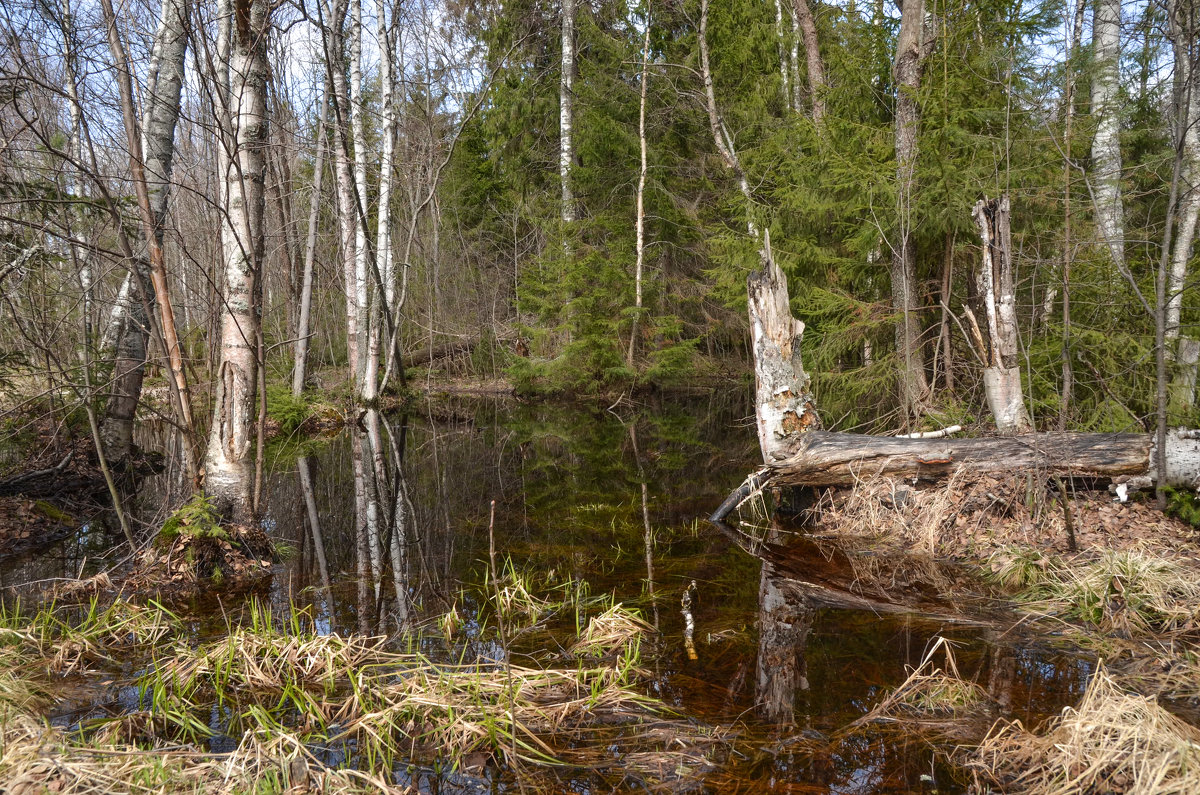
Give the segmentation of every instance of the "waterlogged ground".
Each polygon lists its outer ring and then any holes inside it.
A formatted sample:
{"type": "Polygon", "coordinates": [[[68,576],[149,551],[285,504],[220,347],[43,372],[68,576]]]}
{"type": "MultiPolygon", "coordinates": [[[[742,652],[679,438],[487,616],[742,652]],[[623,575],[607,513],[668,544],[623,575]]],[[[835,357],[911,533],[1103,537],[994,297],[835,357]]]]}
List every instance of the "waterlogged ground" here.
{"type": "MultiPolygon", "coordinates": [[[[531,405],[508,400],[443,400],[406,416],[367,417],[356,427],[320,441],[276,440],[269,455],[272,471],[264,485],[265,525],[283,554],[274,567],[268,599],[280,614],[304,608],[320,633],[386,635],[396,650],[415,647],[439,661],[506,660],[530,668],[577,665],[568,650],[590,618],[616,603],[637,610],[652,628],[629,655],[637,691],[669,706],[671,718],[653,746],[642,750],[617,741],[593,750],[590,763],[538,775],[537,790],[599,792],[659,788],[671,791],[897,793],[965,792],[971,778],[948,758],[953,738],[893,720],[848,729],[908,676],[938,636],[953,640],[959,672],[985,689],[998,717],[1019,718],[1030,725],[1080,698],[1093,665],[1042,640],[992,624],[956,620],[952,610],[925,609],[921,614],[810,607],[775,579],[763,579],[763,563],[701,520],[755,463],[757,453],[744,395],[716,393],[687,399],[624,401],[608,410],[531,405]],[[694,580],[694,642],[687,644],[680,597],[694,580]],[[493,608],[499,588],[517,600],[502,620],[493,608]],[[492,547],[500,582],[488,577],[492,547]],[[379,537],[366,531],[373,516],[379,537]]],[[[144,705],[129,680],[139,673],[138,662],[117,660],[87,677],[66,678],[52,713],[56,724],[69,727],[144,705]]],[[[103,557],[109,539],[90,522],[70,540],[0,567],[3,588],[89,573],[114,564],[103,557]]],[[[434,759],[412,759],[396,768],[395,779],[427,792],[513,791],[519,775],[484,756],[459,771],[442,771],[434,759]]],[[[845,579],[818,547],[802,542],[775,569],[845,579]]],[[[139,520],[161,524],[163,495],[178,487],[179,474],[169,471],[140,489],[139,520]]],[[[199,637],[219,637],[233,605],[212,601],[187,626],[199,637]]],[[[235,747],[214,710],[212,751],[235,747]]],[[[344,747],[325,750],[325,761],[337,765],[354,754],[344,747]]],[[[168,449],[172,441],[146,430],[145,444],[168,449]]]]}

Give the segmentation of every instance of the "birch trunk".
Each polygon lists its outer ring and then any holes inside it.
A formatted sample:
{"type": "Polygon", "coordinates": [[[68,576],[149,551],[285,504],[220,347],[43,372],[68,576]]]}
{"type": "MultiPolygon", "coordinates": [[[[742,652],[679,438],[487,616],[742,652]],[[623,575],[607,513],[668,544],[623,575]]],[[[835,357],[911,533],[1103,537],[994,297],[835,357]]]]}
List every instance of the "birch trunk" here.
{"type": "Polygon", "coordinates": [[[800,348],[805,325],[791,316],[786,276],[775,263],[767,239],[764,243],[760,269],[750,274],[747,281],[748,303],[756,377],[756,428],[763,460],[770,463],[794,443],[797,438],[811,429],[820,427],[820,419],[816,412],[809,379],[803,368],[800,348]]]}
{"type": "Polygon", "coordinates": [[[893,73],[896,84],[896,103],[894,135],[897,170],[897,202],[898,236],[892,247],[891,281],[894,311],[900,316],[896,329],[896,347],[901,359],[901,371],[899,375],[901,408],[905,418],[914,417],[923,412],[929,396],[929,391],[921,348],[920,306],[915,274],[916,245],[911,233],[920,110],[918,96],[923,69],[924,0],[904,0],[893,73]]]}
{"type": "Polygon", "coordinates": [[[325,148],[324,144],[328,105],[328,86],[322,98],[322,106],[318,122],[315,141],[314,179],[310,199],[309,215],[306,235],[299,312],[297,323],[292,380],[292,391],[294,396],[299,397],[304,389],[307,373],[307,358],[309,343],[314,264],[322,193],[325,148]]]}
{"type": "Polygon", "coordinates": [[[264,190],[268,123],[266,86],[269,70],[266,56],[269,27],[268,0],[234,0],[228,68],[230,91],[226,146],[221,149],[220,164],[225,183],[226,207],[221,232],[225,290],[220,327],[221,358],[214,390],[214,407],[206,458],[205,490],[223,514],[239,522],[252,521],[253,445],[257,384],[261,266],[264,247],[264,190]]]}
{"type": "Polygon", "coordinates": [[[781,0],[774,0],[775,18],[775,29],[777,44],[777,52],[780,66],[781,90],[783,101],[785,108],[791,109],[791,92],[788,56],[789,47],[783,24],[783,8],[781,0]]]}
{"type": "MultiPolygon", "coordinates": [[[[360,332],[367,328],[369,252],[367,242],[367,152],[365,128],[365,108],[363,96],[362,47],[362,0],[351,0],[350,79],[350,102],[351,130],[353,142],[353,163],[356,212],[355,238],[354,297],[357,328],[360,332]]],[[[356,391],[361,395],[366,376],[366,356],[369,345],[359,343],[358,352],[356,391]]]]}
{"type": "Polygon", "coordinates": [[[342,53],[344,53],[346,5],[340,1],[335,4],[322,35],[325,40],[325,49],[332,92],[335,128],[334,162],[337,187],[337,208],[345,299],[347,358],[351,384],[358,384],[359,344],[356,299],[356,242],[358,238],[358,207],[355,197],[354,176],[348,139],[347,125],[350,107],[349,89],[343,67],[342,53]]]}
{"type": "MultiPolygon", "coordinates": [[[[385,300],[384,307],[389,309],[394,304],[394,259],[392,243],[392,203],[397,117],[394,98],[395,84],[392,67],[393,43],[388,31],[384,0],[376,0],[377,23],[376,38],[380,56],[381,108],[381,152],[375,253],[379,267],[385,300]]],[[[377,305],[371,316],[366,370],[362,394],[365,401],[374,400],[378,394],[378,375],[381,335],[380,311],[377,305]]]]}
{"type": "Polygon", "coordinates": [[[639,153],[640,163],[636,202],[635,312],[633,317],[627,363],[629,367],[633,368],[643,300],[643,277],[645,242],[645,225],[644,196],[647,173],[646,109],[649,77],[648,64],[650,41],[650,18],[648,5],[643,42],[639,113],[639,153]]]}
{"type": "Polygon", "coordinates": [[[1013,281],[1009,199],[1006,195],[996,200],[982,199],[975,205],[972,214],[981,232],[982,254],[978,283],[986,309],[988,344],[984,377],[985,393],[997,427],[1002,434],[1028,433],[1033,428],[1025,405],[1018,358],[1018,337],[1014,286],[1013,281]]]}
{"type": "Polygon", "coordinates": [[[561,196],[561,219],[564,225],[572,223],[576,219],[571,181],[571,172],[574,156],[572,143],[573,125],[573,82],[575,67],[575,30],[576,0],[562,0],[561,39],[560,112],[560,141],[559,164],[561,196]]]}
{"type": "Polygon", "coordinates": [[[134,416],[139,402],[151,328],[150,315],[157,307],[161,332],[172,374],[173,395],[188,442],[187,468],[194,473],[195,446],[189,392],[167,284],[163,251],[163,229],[170,189],[175,129],[179,114],[187,44],[188,4],[182,0],[163,0],[158,30],[153,43],[141,132],[137,128],[130,75],[126,70],[127,60],[110,4],[105,0],[104,12],[108,21],[110,49],[118,63],[118,80],[143,231],[149,262],[136,258],[122,292],[127,296],[115,343],[113,382],[101,433],[107,457],[114,462],[124,461],[131,453],[134,416]]]}
{"type": "Polygon", "coordinates": [[[1093,24],[1093,51],[1094,65],[1091,92],[1092,112],[1096,119],[1096,130],[1092,144],[1093,187],[1095,196],[1095,219],[1098,229],[1118,270],[1125,268],[1124,245],[1124,214],[1121,190],[1122,161],[1119,136],[1120,131],[1119,78],[1121,0],[1096,0],[1093,24]]]}
{"type": "Polygon", "coordinates": [[[717,111],[707,43],[708,0],[702,0],[699,32],[702,78],[704,82],[708,114],[715,145],[727,166],[735,175],[747,204],[747,231],[760,244],[760,268],[747,277],[748,308],[755,364],[756,388],[756,428],[764,461],[771,461],[801,434],[820,425],[800,356],[800,345],[805,325],[791,316],[786,276],[775,263],[770,248],[769,233],[760,233],[751,213],[752,197],[746,175],[734,146],[717,111]]]}
{"type": "Polygon", "coordinates": [[[748,234],[762,246],[763,242],[752,212],[752,195],[747,177],[743,168],[732,140],[717,110],[714,87],[710,65],[707,40],[708,0],[702,0],[699,28],[699,43],[701,62],[701,76],[704,84],[707,113],[715,146],[726,165],[734,175],[746,202],[746,219],[748,234]]]}
{"type": "MultiPolygon", "coordinates": [[[[1200,76],[1197,69],[1198,30],[1196,17],[1200,10],[1200,4],[1193,0],[1171,0],[1169,12],[1170,29],[1174,52],[1176,82],[1180,80],[1180,107],[1177,112],[1182,115],[1182,169],[1181,192],[1178,214],[1178,229],[1174,244],[1168,278],[1165,334],[1169,349],[1180,344],[1180,323],[1187,272],[1187,265],[1192,253],[1200,212],[1200,83],[1200,76]]],[[[1183,364],[1183,358],[1180,354],[1178,363],[1183,364]]]]}
{"type": "Polygon", "coordinates": [[[814,18],[807,0],[793,0],[794,18],[799,26],[805,49],[808,80],[812,106],[812,117],[814,124],[821,126],[825,112],[826,79],[824,67],[819,50],[819,41],[814,18]]]}

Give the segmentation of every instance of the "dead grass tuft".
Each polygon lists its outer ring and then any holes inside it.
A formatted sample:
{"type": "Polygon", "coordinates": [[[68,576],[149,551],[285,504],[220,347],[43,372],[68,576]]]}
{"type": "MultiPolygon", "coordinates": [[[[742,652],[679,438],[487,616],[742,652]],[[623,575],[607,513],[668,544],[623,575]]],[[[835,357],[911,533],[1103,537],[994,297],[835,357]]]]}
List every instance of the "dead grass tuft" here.
{"type": "Polygon", "coordinates": [[[637,613],[626,608],[621,604],[615,604],[603,613],[592,618],[570,651],[577,656],[609,657],[636,646],[643,635],[654,631],[653,627],[637,613]]]}
{"type": "Polygon", "coordinates": [[[969,765],[981,780],[997,785],[1007,792],[1035,795],[1084,795],[1088,793],[1136,793],[1140,795],[1189,795],[1200,791],[1200,731],[1162,708],[1154,698],[1136,695],[1122,689],[1103,667],[1098,667],[1078,708],[1067,708],[1040,733],[1027,731],[1018,721],[996,727],[983,742],[969,765]]]}

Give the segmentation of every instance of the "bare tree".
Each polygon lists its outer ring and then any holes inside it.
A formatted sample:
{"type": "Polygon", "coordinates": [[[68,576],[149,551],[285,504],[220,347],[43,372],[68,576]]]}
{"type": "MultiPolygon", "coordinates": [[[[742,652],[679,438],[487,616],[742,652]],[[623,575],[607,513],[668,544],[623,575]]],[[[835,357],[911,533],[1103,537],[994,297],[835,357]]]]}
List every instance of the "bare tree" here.
{"type": "Polygon", "coordinates": [[[252,448],[259,365],[259,315],[264,235],[264,189],[268,132],[267,85],[269,70],[266,55],[270,24],[270,8],[267,0],[227,0],[232,18],[228,56],[229,105],[220,164],[225,181],[225,213],[221,231],[225,289],[222,303],[220,341],[221,358],[214,390],[214,407],[206,458],[206,490],[222,512],[241,522],[252,519],[252,448]]]}

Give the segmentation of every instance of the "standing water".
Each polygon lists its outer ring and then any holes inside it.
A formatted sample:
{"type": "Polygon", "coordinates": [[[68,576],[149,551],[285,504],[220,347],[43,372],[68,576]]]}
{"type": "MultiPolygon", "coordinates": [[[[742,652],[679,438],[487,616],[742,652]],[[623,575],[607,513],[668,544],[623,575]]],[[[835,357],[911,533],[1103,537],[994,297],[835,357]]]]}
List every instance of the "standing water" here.
{"type": "MultiPolygon", "coordinates": [[[[713,396],[627,401],[609,409],[524,404],[507,399],[458,399],[431,403],[407,415],[366,414],[356,425],[324,440],[276,439],[269,449],[263,523],[280,552],[270,584],[270,603],[281,614],[302,606],[320,632],[388,637],[388,646],[448,663],[481,661],[535,667],[579,665],[570,650],[589,620],[616,604],[636,611],[649,627],[636,652],[637,690],[666,706],[659,736],[643,749],[615,738],[583,765],[557,767],[537,779],[536,791],[590,792],[648,788],[674,791],[892,793],[965,791],[971,779],[952,762],[953,738],[887,720],[856,725],[918,666],[938,636],[951,640],[960,674],[985,689],[997,716],[1035,722],[1080,697],[1093,664],[980,622],[920,614],[815,607],[783,582],[809,572],[839,577],[823,546],[798,540],[785,565],[768,566],[702,520],[758,459],[749,410],[741,397],[713,396]],[[495,604],[508,598],[533,607],[496,611],[495,604]]],[[[447,772],[430,759],[409,759],[394,771],[398,781],[428,792],[511,791],[526,783],[519,772],[489,758],[447,772]]],[[[6,561],[0,571],[1,587],[92,571],[108,539],[86,524],[76,536],[26,559],[6,561]]],[[[162,523],[164,497],[178,487],[178,475],[169,471],[141,487],[138,508],[143,523],[162,523]]],[[[59,724],[73,727],[96,715],[96,704],[62,702],[54,715],[59,724]]],[[[104,671],[105,683],[137,671],[104,671]]],[[[218,603],[197,608],[216,613],[230,608],[218,603]]],[[[331,764],[355,758],[331,752],[331,764]]],[[[170,439],[143,440],[162,449],[170,439]]]]}

